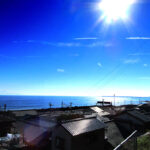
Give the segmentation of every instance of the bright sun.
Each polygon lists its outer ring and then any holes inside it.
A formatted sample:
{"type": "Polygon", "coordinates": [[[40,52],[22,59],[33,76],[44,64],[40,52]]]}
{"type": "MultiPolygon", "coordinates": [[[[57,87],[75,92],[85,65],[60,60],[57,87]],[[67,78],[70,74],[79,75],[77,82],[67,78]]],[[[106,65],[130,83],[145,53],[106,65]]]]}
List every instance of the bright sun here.
{"type": "Polygon", "coordinates": [[[102,11],[102,14],[101,19],[103,19],[107,22],[109,23],[113,21],[120,20],[118,19],[123,19],[123,20],[127,18],[128,16],[130,6],[136,1],[134,0],[103,0],[98,4],[98,8],[102,11]]]}

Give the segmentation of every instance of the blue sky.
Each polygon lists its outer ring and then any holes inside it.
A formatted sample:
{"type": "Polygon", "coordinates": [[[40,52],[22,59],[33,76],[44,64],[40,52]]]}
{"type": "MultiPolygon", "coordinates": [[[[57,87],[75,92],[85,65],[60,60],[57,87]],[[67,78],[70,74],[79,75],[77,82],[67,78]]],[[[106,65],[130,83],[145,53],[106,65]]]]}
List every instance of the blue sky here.
{"type": "Polygon", "coordinates": [[[0,3],[0,94],[4,95],[20,94],[27,95],[110,95],[117,94],[115,95],[130,96],[149,96],[150,86],[150,30],[149,32],[150,24],[149,20],[150,16],[150,4],[146,1],[137,1],[132,6],[128,14],[128,20],[117,20],[107,24],[104,19],[99,19],[102,14],[100,10],[96,9],[97,5],[100,1],[78,0],[12,0],[1,0],[0,3]]]}

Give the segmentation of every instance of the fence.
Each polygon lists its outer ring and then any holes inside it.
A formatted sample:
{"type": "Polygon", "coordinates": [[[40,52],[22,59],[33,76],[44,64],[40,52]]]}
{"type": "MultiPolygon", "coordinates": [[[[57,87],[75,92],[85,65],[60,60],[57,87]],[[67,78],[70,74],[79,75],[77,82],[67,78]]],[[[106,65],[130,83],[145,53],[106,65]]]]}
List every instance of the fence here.
{"type": "Polygon", "coordinates": [[[122,142],[113,150],[137,150],[137,131],[134,131],[133,133],[122,142]]]}

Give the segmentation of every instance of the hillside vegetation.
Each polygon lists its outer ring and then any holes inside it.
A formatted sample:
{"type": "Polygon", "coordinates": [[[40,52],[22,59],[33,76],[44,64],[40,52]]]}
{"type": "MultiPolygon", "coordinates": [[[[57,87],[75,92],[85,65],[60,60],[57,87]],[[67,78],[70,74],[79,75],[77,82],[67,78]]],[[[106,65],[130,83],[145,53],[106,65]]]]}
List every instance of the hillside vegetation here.
{"type": "Polygon", "coordinates": [[[142,136],[138,137],[137,142],[137,144],[138,150],[150,150],[150,134],[149,134],[142,136]]]}

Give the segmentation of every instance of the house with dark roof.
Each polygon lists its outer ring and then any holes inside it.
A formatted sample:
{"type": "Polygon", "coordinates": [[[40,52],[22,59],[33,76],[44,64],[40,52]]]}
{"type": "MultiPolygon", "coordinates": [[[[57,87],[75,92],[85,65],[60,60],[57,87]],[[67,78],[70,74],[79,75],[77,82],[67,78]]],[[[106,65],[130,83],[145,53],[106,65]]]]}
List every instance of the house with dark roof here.
{"type": "Polygon", "coordinates": [[[104,148],[104,140],[105,124],[94,117],[95,118],[87,118],[83,119],[73,120],[66,122],[60,124],[54,131],[52,135],[52,150],[93,150],[99,149],[103,150],[104,148]]]}
{"type": "Polygon", "coordinates": [[[115,117],[115,121],[119,127],[123,132],[122,133],[124,134],[124,138],[125,137],[129,135],[134,131],[136,130],[144,132],[143,131],[148,128],[149,128],[150,124],[150,117],[137,110],[132,110],[128,111],[125,111],[120,114],[119,115],[115,117]]]}
{"type": "Polygon", "coordinates": [[[137,108],[141,111],[150,115],[150,102],[149,102],[142,104],[138,105],[138,107],[137,108]]]}

